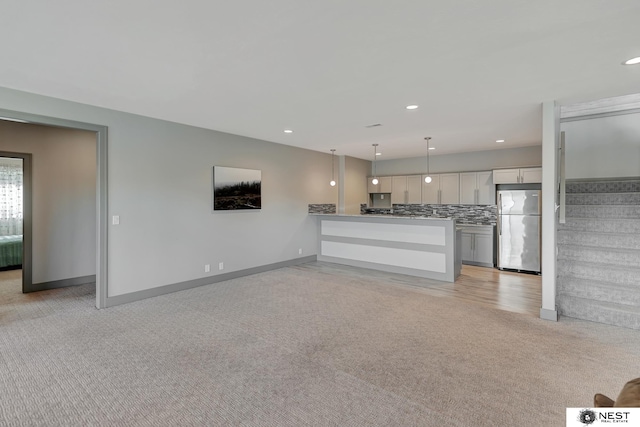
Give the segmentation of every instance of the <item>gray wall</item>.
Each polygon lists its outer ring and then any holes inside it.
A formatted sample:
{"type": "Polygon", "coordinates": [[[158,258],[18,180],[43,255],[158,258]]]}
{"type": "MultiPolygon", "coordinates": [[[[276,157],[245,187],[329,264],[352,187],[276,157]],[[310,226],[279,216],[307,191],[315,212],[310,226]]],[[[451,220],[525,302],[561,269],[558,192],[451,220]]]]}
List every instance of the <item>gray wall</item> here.
{"type": "Polygon", "coordinates": [[[17,123],[0,120],[0,151],[32,153],[33,201],[32,278],[34,284],[92,275],[96,275],[96,135],[91,132],[17,123]]]}
{"type": "Polygon", "coordinates": [[[335,189],[327,185],[331,178],[331,155],[218,132],[157,120],[101,108],[0,88],[0,108],[108,126],[108,202],[109,216],[120,215],[120,225],[108,225],[108,293],[110,297],[224,273],[256,267],[316,254],[316,235],[315,220],[307,215],[308,203],[336,203],[335,189]],[[216,165],[262,170],[262,210],[247,212],[212,212],[212,167],[216,165]],[[204,273],[204,264],[211,264],[212,272],[204,273]],[[217,271],[218,262],[224,262],[224,271],[217,271]],[[304,254],[297,254],[300,247],[304,254]]]}
{"type": "MultiPolygon", "coordinates": [[[[463,153],[440,155],[430,154],[430,173],[458,172],[490,170],[500,168],[540,166],[542,161],[541,145],[535,146],[463,153]]],[[[382,176],[389,175],[421,174],[426,173],[426,152],[424,157],[376,161],[377,174],[382,176]]]]}
{"type": "Polygon", "coordinates": [[[566,156],[565,161],[567,179],[623,177],[640,177],[640,113],[636,113],[566,122],[561,124],[561,130],[565,131],[566,156]]]}

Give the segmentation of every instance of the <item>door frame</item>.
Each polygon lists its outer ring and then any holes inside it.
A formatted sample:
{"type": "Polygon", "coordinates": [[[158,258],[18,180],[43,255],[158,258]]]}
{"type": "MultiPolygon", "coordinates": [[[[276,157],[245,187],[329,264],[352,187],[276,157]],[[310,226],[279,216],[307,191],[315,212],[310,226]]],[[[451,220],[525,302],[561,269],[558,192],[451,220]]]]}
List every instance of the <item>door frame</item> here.
{"type": "MultiPolygon", "coordinates": [[[[107,126],[39,115],[23,112],[0,109],[0,117],[18,122],[36,124],[64,128],[92,131],[96,133],[96,265],[96,308],[107,308],[108,288],[107,290],[108,279],[107,275],[108,257],[107,185],[107,147],[108,143],[107,126]]],[[[29,236],[29,246],[31,250],[31,236],[29,236]]],[[[28,275],[32,275],[30,267],[28,275]]],[[[29,229],[31,226],[31,221],[29,221],[29,229]]],[[[23,264],[23,277],[25,269],[23,264]]],[[[24,240],[28,237],[24,234],[24,240]]]]}
{"type": "Polygon", "coordinates": [[[11,158],[18,158],[22,159],[23,180],[23,233],[22,244],[23,248],[22,253],[22,291],[25,293],[32,291],[32,211],[32,154],[15,152],[0,151],[0,157],[11,158]]]}

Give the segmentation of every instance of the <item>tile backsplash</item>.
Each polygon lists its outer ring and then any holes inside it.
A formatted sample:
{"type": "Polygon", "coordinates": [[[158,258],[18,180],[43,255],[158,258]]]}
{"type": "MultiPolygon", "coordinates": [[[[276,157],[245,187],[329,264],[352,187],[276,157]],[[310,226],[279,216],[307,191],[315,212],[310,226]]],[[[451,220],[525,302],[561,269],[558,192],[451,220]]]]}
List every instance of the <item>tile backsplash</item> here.
{"type": "Polygon", "coordinates": [[[335,214],[336,212],[336,204],[309,204],[308,207],[308,213],[325,214],[335,214]]]}
{"type": "Polygon", "coordinates": [[[385,208],[371,208],[364,204],[361,207],[361,214],[375,214],[382,215],[386,214],[396,216],[420,216],[440,218],[455,218],[459,224],[495,225],[497,221],[497,205],[472,205],[452,204],[448,205],[440,204],[394,204],[391,209],[385,208]]]}

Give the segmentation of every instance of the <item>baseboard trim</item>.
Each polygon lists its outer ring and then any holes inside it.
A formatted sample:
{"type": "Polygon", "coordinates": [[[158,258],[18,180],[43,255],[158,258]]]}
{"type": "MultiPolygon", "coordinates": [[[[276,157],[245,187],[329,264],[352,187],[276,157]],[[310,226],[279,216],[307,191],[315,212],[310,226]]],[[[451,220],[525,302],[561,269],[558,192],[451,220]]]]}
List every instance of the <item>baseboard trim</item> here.
{"type": "Polygon", "coordinates": [[[558,320],[558,314],[557,310],[552,310],[541,308],[540,311],[540,318],[544,320],[554,321],[557,322],[558,320]]]}
{"type": "Polygon", "coordinates": [[[96,275],[89,275],[85,276],[67,279],[32,284],[30,292],[40,291],[82,285],[96,282],[96,275]]]}
{"type": "Polygon", "coordinates": [[[317,255],[312,255],[271,264],[251,268],[197,279],[172,284],[150,289],[106,298],[106,302],[105,307],[110,307],[142,300],[171,293],[217,283],[233,279],[287,267],[317,261],[317,255]]]}

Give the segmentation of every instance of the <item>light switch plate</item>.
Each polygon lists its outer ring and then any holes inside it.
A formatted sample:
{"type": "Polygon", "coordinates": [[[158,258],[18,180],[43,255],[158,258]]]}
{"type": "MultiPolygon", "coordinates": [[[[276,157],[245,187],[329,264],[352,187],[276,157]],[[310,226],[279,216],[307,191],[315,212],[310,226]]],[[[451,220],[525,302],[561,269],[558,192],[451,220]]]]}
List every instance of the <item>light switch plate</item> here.
{"type": "Polygon", "coordinates": [[[112,224],[115,225],[119,225],[120,222],[119,215],[114,215],[112,218],[112,224]]]}

